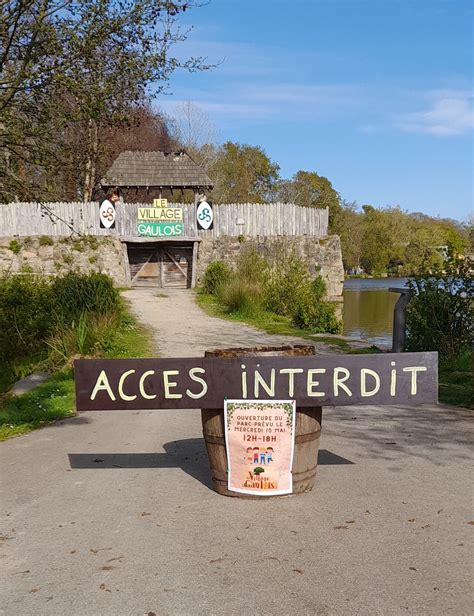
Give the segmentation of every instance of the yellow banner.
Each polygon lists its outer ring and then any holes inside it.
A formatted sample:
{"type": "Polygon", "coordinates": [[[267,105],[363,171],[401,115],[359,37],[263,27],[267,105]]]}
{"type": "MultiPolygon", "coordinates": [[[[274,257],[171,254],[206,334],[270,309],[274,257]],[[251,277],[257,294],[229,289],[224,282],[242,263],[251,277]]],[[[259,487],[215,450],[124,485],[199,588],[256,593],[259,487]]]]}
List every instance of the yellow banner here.
{"type": "Polygon", "coordinates": [[[160,207],[138,207],[138,220],[146,220],[158,222],[182,221],[183,213],[182,208],[160,207]]]}

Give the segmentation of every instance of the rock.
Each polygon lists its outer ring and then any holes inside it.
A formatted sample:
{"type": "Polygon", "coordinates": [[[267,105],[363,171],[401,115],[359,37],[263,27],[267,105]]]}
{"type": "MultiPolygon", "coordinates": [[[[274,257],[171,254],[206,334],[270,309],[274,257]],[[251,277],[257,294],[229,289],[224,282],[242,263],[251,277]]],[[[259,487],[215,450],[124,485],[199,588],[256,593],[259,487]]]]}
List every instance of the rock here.
{"type": "Polygon", "coordinates": [[[34,373],[16,382],[10,391],[11,395],[18,396],[24,394],[32,390],[46,381],[52,376],[48,373],[44,372],[37,372],[39,373],[34,373]]]}

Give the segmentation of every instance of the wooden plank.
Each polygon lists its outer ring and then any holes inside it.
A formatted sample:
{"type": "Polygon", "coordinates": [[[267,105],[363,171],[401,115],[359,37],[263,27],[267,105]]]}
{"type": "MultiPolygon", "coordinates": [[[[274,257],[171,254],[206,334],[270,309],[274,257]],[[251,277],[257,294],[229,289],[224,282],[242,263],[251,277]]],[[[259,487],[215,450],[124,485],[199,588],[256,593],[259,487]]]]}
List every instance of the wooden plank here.
{"type": "Polygon", "coordinates": [[[438,387],[438,374],[437,353],[389,353],[358,355],[340,355],[252,357],[249,349],[250,356],[244,358],[191,358],[111,360],[103,359],[75,360],[74,365],[77,410],[113,410],[221,408],[224,398],[274,400],[295,399],[298,406],[311,407],[318,405],[344,406],[357,404],[390,405],[395,409],[400,405],[409,405],[415,408],[420,404],[437,403],[438,387]],[[206,384],[195,382],[196,369],[206,384]],[[263,379],[269,389],[259,387],[259,379],[263,379]],[[120,395],[122,385],[131,399],[120,395]],[[151,370],[143,383],[139,384],[144,374],[151,370]],[[178,371],[171,377],[168,371],[178,371]],[[172,395],[168,394],[171,382],[172,395]],[[287,376],[291,370],[294,378],[287,376]]]}

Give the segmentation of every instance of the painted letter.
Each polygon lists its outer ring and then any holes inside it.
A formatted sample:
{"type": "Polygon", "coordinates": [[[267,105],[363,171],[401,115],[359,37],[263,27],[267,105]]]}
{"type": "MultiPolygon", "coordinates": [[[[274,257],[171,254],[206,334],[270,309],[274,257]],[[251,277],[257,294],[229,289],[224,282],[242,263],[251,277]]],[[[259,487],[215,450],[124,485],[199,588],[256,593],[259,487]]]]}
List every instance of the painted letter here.
{"type": "Polygon", "coordinates": [[[245,399],[247,398],[247,373],[245,372],[245,368],[246,368],[245,364],[242,364],[241,367],[243,371],[241,377],[242,394],[242,398],[245,399]]]}
{"type": "Polygon", "coordinates": [[[352,392],[344,383],[350,376],[349,370],[343,367],[334,367],[333,380],[334,396],[338,397],[339,393],[339,386],[350,396],[352,396],[352,392]],[[339,373],[346,375],[342,378],[339,378],[339,373]]]}
{"type": "Polygon", "coordinates": [[[99,390],[106,390],[109,396],[112,401],[115,401],[116,399],[109,384],[109,382],[105,370],[102,370],[100,373],[90,397],[91,400],[94,400],[99,390]]]}
{"type": "Polygon", "coordinates": [[[308,397],[321,397],[325,396],[325,392],[315,392],[313,388],[319,386],[319,381],[313,380],[313,374],[324,374],[326,371],[326,369],[321,368],[319,369],[309,369],[307,373],[307,393],[308,397]]]}
{"type": "MultiPolygon", "coordinates": [[[[395,396],[396,392],[396,388],[397,378],[396,369],[392,368],[391,371],[390,396],[395,396]]],[[[391,366],[395,366],[397,364],[393,361],[392,360],[391,365],[391,366]]]]}
{"type": "Polygon", "coordinates": [[[375,395],[379,391],[380,387],[380,378],[378,374],[374,371],[366,368],[362,368],[360,372],[361,384],[361,397],[369,397],[375,395]],[[375,384],[371,391],[367,391],[366,375],[370,375],[374,378],[375,384]]]}
{"type": "Polygon", "coordinates": [[[259,371],[255,370],[254,390],[254,394],[255,398],[259,398],[259,386],[260,384],[269,396],[274,397],[275,395],[275,369],[272,369],[270,375],[270,386],[267,385],[259,371]]]}
{"type": "Polygon", "coordinates": [[[147,377],[152,375],[156,373],[153,369],[148,371],[144,372],[141,377],[139,383],[139,389],[141,396],[145,399],[154,399],[157,397],[156,394],[147,394],[144,388],[144,382],[147,377]]]}
{"type": "Polygon", "coordinates": [[[279,370],[280,374],[288,374],[288,394],[291,399],[294,395],[294,375],[298,373],[303,373],[303,369],[299,368],[293,369],[289,368],[287,369],[283,369],[279,370]]]}
{"type": "Polygon", "coordinates": [[[163,371],[163,378],[165,394],[165,399],[178,399],[182,398],[182,394],[176,394],[170,393],[170,388],[177,387],[178,383],[169,381],[169,376],[179,375],[179,370],[170,370],[168,371],[163,371]]]}
{"type": "Polygon", "coordinates": [[[138,395],[134,395],[130,396],[124,393],[123,388],[124,383],[126,378],[131,374],[135,373],[135,369],[131,369],[122,374],[119,380],[118,387],[118,391],[119,397],[123,400],[128,401],[132,401],[136,399],[138,395]]]}
{"type": "Polygon", "coordinates": [[[205,380],[197,376],[196,377],[196,373],[206,374],[203,368],[196,367],[189,370],[189,375],[192,380],[201,384],[202,386],[202,391],[197,394],[195,394],[188,389],[186,390],[186,394],[193,399],[198,399],[202,397],[206,394],[208,390],[208,386],[205,380]]]}
{"type": "Polygon", "coordinates": [[[403,372],[411,372],[411,395],[416,395],[417,391],[417,373],[427,371],[427,368],[422,366],[416,366],[412,367],[407,367],[403,368],[403,372]]]}

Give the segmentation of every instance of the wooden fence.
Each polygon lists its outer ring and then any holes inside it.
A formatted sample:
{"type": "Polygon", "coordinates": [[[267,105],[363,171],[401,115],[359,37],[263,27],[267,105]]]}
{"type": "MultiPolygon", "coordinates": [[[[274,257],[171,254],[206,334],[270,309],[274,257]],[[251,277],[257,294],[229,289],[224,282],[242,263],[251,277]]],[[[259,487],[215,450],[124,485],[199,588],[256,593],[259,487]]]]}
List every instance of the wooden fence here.
{"type": "MultiPolygon", "coordinates": [[[[198,230],[196,220],[196,206],[192,204],[173,204],[168,205],[183,208],[184,239],[202,237],[238,236],[243,235],[252,237],[273,235],[294,236],[308,235],[320,238],[327,235],[328,225],[328,210],[302,207],[291,204],[230,204],[214,205],[214,228],[208,231],[198,230]]],[[[117,205],[116,228],[111,230],[99,228],[99,203],[91,203],[20,203],[0,204],[0,236],[36,236],[40,235],[61,236],[74,234],[105,235],[130,238],[137,237],[137,207],[150,207],[151,203],[145,204],[121,203],[117,205]]]]}

